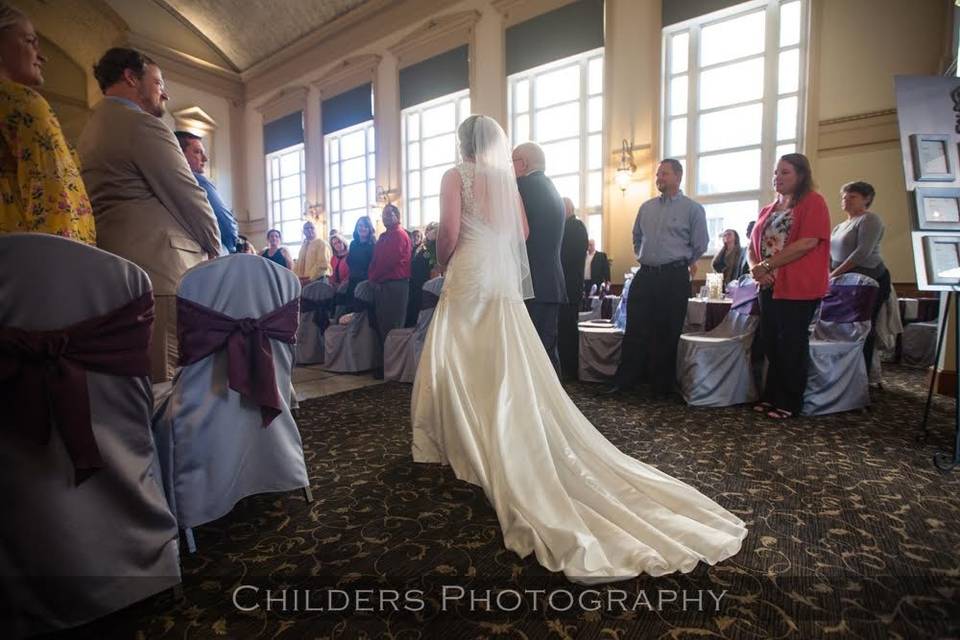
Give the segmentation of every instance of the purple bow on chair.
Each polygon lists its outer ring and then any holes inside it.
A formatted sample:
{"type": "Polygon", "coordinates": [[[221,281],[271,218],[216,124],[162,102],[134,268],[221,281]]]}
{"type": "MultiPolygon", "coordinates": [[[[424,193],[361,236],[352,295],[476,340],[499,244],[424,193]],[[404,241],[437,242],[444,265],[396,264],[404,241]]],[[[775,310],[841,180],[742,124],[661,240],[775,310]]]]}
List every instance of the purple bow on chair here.
{"type": "Polygon", "coordinates": [[[177,297],[177,327],[181,366],[192,364],[226,347],[228,359],[228,377],[229,387],[260,405],[262,426],[267,427],[282,411],[282,404],[276,382],[270,338],[290,344],[295,344],[299,318],[299,297],[258,319],[250,318],[236,319],[185,299],[177,297]]]}
{"type": "Polygon", "coordinates": [[[827,322],[840,323],[862,322],[870,319],[879,291],[877,286],[855,285],[842,285],[832,284],[829,289],[821,304],[820,319],[827,322]]]}
{"type": "Polygon", "coordinates": [[[105,466],[92,429],[87,380],[88,371],[120,376],[148,376],[150,368],[148,350],[154,315],[153,293],[148,293],[111,312],[56,331],[31,331],[0,326],[0,385],[4,390],[0,396],[6,415],[11,416],[14,430],[42,446],[49,442],[52,424],[56,425],[75,469],[75,482],[77,486],[105,466]]]}

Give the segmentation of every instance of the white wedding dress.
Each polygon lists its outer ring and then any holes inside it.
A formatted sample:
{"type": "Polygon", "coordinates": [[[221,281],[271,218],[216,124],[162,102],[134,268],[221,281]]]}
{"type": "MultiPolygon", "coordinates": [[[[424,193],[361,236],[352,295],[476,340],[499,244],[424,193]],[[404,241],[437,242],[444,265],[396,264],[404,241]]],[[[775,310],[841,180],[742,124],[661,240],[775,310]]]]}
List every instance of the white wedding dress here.
{"type": "Polygon", "coordinates": [[[458,478],[482,487],[497,513],[506,547],[523,557],[533,552],[541,565],[580,583],[612,582],[646,573],[656,576],[676,571],[689,572],[701,561],[713,564],[737,553],[746,534],[743,522],[692,487],[624,454],[595,429],[565,393],[529,317],[516,285],[506,286],[488,274],[506,256],[496,250],[498,241],[477,210],[473,195],[475,164],[458,165],[462,183],[461,229],[419,363],[412,395],[413,461],[449,464],[458,478]]]}

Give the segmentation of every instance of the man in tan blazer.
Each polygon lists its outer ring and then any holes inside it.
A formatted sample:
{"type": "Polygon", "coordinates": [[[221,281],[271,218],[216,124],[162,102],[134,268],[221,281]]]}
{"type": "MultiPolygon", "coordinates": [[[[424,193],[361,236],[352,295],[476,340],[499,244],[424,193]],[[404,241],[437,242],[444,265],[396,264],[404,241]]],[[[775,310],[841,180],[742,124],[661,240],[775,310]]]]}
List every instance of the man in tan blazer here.
{"type": "Polygon", "coordinates": [[[93,69],[105,98],[95,108],[80,138],[78,147],[84,180],[94,208],[99,247],[134,262],[148,273],[153,285],[156,302],[156,316],[151,345],[152,379],[154,383],[172,378],[177,360],[176,315],[176,288],[183,273],[208,257],[217,257],[220,244],[218,225],[205,193],[193,176],[174,135],[161,120],[167,98],[160,69],[148,58],[135,50],[117,48],[108,50],[93,69]]]}

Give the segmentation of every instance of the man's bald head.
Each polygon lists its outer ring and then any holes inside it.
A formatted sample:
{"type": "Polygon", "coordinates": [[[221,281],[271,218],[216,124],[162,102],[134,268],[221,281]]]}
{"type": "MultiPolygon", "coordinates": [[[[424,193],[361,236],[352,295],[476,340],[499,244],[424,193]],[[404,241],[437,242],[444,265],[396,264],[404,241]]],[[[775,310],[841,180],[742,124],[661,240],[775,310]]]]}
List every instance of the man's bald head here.
{"type": "Polygon", "coordinates": [[[526,142],[515,147],[512,154],[512,158],[515,172],[518,178],[535,171],[545,171],[545,157],[542,148],[534,142],[526,142]]]}
{"type": "Polygon", "coordinates": [[[570,218],[574,217],[575,213],[575,206],[572,200],[568,197],[563,197],[562,200],[564,205],[565,213],[565,218],[570,218]]]}

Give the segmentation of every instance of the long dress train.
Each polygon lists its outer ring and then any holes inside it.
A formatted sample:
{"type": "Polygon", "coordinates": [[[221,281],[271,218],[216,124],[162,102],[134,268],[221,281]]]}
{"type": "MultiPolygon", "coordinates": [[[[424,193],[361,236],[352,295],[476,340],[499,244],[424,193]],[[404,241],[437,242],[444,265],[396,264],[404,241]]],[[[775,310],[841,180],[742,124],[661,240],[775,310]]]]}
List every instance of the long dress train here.
{"type": "Polygon", "coordinates": [[[689,572],[701,561],[713,564],[737,553],[747,532],[742,521],[692,487],[620,452],[593,427],[564,392],[519,294],[508,295],[491,287],[485,273],[491,264],[490,237],[484,233],[484,224],[469,224],[473,212],[473,165],[458,165],[462,181],[463,225],[420,359],[412,396],[413,458],[417,462],[449,464],[458,478],[482,487],[497,514],[506,546],[522,557],[534,552],[540,564],[579,583],[613,582],[646,573],[656,576],[676,571],[689,572]]]}

